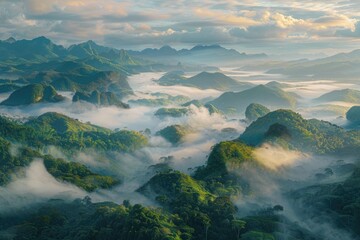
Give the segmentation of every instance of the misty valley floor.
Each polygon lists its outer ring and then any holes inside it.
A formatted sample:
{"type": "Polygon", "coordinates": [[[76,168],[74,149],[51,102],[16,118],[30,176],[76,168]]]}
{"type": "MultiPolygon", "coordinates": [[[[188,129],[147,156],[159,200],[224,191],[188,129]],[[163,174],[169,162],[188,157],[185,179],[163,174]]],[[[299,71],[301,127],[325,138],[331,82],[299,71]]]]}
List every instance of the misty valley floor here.
{"type": "MultiPolygon", "coordinates": [[[[64,49],[39,37],[40,45],[52,50],[49,59],[56,53],[55,60],[22,56],[15,61],[12,57],[0,59],[0,91],[0,239],[93,239],[100,240],[125,239],[174,239],[243,239],[247,240],[298,239],[350,240],[360,238],[360,168],[359,164],[360,134],[360,87],[357,80],[345,75],[344,79],[307,73],[300,76],[297,69],[307,69],[318,61],[274,62],[268,59],[255,60],[238,62],[236,67],[211,67],[215,62],[199,65],[192,63],[167,65],[168,58],[159,58],[159,64],[142,52],[128,52],[100,46],[91,41],[64,49]],[[282,64],[295,72],[284,72],[282,64]]],[[[204,47],[185,51],[187,55],[177,52],[176,57],[186,60],[193,58],[199,61],[218,52],[229,54],[234,52],[219,46],[204,47]],[[205,58],[200,54],[195,51],[205,51],[205,58]]],[[[326,65],[329,60],[317,60],[326,65]]]]}

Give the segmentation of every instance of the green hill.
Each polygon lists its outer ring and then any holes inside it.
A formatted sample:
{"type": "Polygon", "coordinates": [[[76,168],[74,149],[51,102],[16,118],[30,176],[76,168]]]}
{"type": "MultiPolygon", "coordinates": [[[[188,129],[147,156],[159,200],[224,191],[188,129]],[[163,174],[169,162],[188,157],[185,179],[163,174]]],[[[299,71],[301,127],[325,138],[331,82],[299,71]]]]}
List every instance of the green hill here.
{"type": "Polygon", "coordinates": [[[350,176],[343,180],[333,183],[317,184],[293,191],[287,194],[305,216],[310,216],[314,217],[314,221],[322,221],[322,219],[330,219],[339,229],[348,231],[350,237],[355,239],[359,236],[360,232],[358,225],[360,222],[360,214],[359,216],[360,207],[359,203],[360,199],[359,195],[360,187],[360,169],[357,167],[350,176]]]}
{"type": "Polygon", "coordinates": [[[325,94],[313,100],[316,102],[330,102],[335,101],[348,102],[353,103],[360,104],[360,91],[351,89],[344,89],[340,90],[335,90],[331,92],[325,94]]]}
{"type": "Polygon", "coordinates": [[[360,106],[354,106],[350,108],[346,113],[346,119],[351,122],[356,124],[360,123],[360,106]]]}
{"type": "Polygon", "coordinates": [[[209,201],[215,197],[210,193],[194,179],[187,175],[177,171],[171,171],[169,172],[159,173],[150,179],[147,183],[137,190],[139,192],[165,205],[169,204],[173,204],[184,200],[188,197],[195,197],[197,201],[209,201]]]}
{"type": "Polygon", "coordinates": [[[63,58],[62,57],[66,56],[67,52],[65,48],[59,45],[54,44],[48,39],[42,36],[31,40],[6,41],[0,41],[0,50],[1,52],[0,61],[4,61],[9,62],[14,61],[14,63],[21,61],[30,62],[43,62],[48,61],[51,59],[63,58]]]}
{"type": "Polygon", "coordinates": [[[246,129],[240,137],[241,140],[250,145],[257,146],[267,141],[274,142],[288,148],[293,148],[305,151],[319,153],[332,153],[340,151],[348,145],[354,144],[358,144],[357,141],[352,143],[350,139],[356,137],[341,128],[328,122],[316,120],[316,119],[307,120],[301,117],[301,115],[289,110],[277,110],[259,118],[250,125],[246,129]]]}
{"type": "Polygon", "coordinates": [[[21,87],[15,84],[10,83],[8,84],[1,84],[0,87],[0,93],[2,93],[11,92],[19,89],[21,87]]]}
{"type": "Polygon", "coordinates": [[[164,106],[178,104],[182,104],[189,101],[190,100],[188,97],[181,95],[174,96],[166,94],[159,93],[155,93],[151,95],[155,97],[156,98],[147,98],[132,100],[127,101],[131,104],[141,105],[145,106],[154,107],[164,106]]]}
{"type": "Polygon", "coordinates": [[[180,117],[184,116],[189,113],[187,108],[161,108],[157,110],[154,115],[160,118],[171,117],[177,118],[180,117]]]}
{"type": "Polygon", "coordinates": [[[214,89],[222,91],[237,90],[243,90],[252,87],[253,85],[251,84],[239,82],[221,73],[217,72],[213,73],[206,72],[202,72],[190,78],[189,78],[184,81],[184,85],[198,87],[196,88],[205,89],[214,89]]]}
{"type": "Polygon", "coordinates": [[[59,113],[53,112],[48,112],[34,119],[27,122],[26,125],[32,127],[36,129],[43,129],[52,130],[60,134],[72,132],[74,133],[83,132],[100,132],[109,133],[110,130],[93,125],[81,122],[59,113]]]}
{"type": "Polygon", "coordinates": [[[97,90],[101,92],[113,92],[117,97],[121,98],[133,94],[133,92],[127,80],[127,76],[116,72],[111,72],[97,71],[89,70],[91,71],[80,72],[76,71],[68,72],[61,73],[52,71],[46,72],[35,73],[27,77],[22,79],[22,82],[27,83],[38,83],[52,85],[56,90],[67,91],[78,91],[91,92],[97,90]]]}
{"type": "Polygon", "coordinates": [[[249,162],[253,162],[253,155],[252,157],[253,148],[241,142],[237,141],[227,141],[216,144],[212,149],[205,166],[200,168],[196,171],[195,178],[203,180],[217,179],[219,181],[227,180],[226,179],[230,172],[239,168],[240,168],[242,163],[249,162]]]}
{"type": "Polygon", "coordinates": [[[79,163],[73,162],[69,162],[62,159],[56,159],[50,156],[44,156],[44,164],[48,172],[52,175],[58,180],[66,182],[71,183],[89,192],[91,192],[97,189],[107,189],[111,187],[120,183],[120,181],[114,178],[109,176],[105,176],[94,173],[88,169],[85,165],[79,163]]]}
{"type": "Polygon", "coordinates": [[[264,116],[270,112],[270,110],[266,107],[260,104],[254,103],[252,103],[246,108],[245,113],[246,119],[248,119],[250,121],[254,121],[260,117],[264,116]]]}
{"type": "Polygon", "coordinates": [[[27,105],[42,102],[59,102],[64,100],[65,98],[57,93],[53,86],[44,86],[41,84],[31,84],[14,91],[9,97],[8,99],[4,100],[0,105],[14,106],[27,105]]]}
{"type": "Polygon", "coordinates": [[[158,133],[156,134],[161,136],[170,142],[170,143],[175,144],[181,143],[186,135],[190,133],[190,131],[188,127],[180,125],[171,125],[157,132],[158,133]]]}
{"type": "Polygon", "coordinates": [[[214,89],[222,91],[237,90],[242,90],[247,89],[252,87],[254,85],[247,83],[239,82],[219,72],[212,73],[206,72],[202,72],[192,77],[188,78],[183,76],[184,73],[180,71],[173,71],[166,74],[159,79],[158,82],[161,85],[169,86],[176,85],[180,85],[199,88],[200,89],[214,89]]]}
{"type": "Polygon", "coordinates": [[[96,90],[91,93],[76,92],[72,100],[73,102],[84,101],[100,106],[116,106],[122,108],[129,108],[129,105],[120,101],[113,92],[100,92],[96,90]]]}
{"type": "Polygon", "coordinates": [[[269,87],[263,85],[259,85],[255,87],[241,92],[227,92],[223,94],[219,97],[209,103],[213,105],[222,111],[227,112],[235,110],[238,112],[244,112],[247,106],[255,102],[263,105],[270,108],[293,108],[297,105],[297,100],[292,94],[285,92],[280,89],[269,88],[269,87]]]}

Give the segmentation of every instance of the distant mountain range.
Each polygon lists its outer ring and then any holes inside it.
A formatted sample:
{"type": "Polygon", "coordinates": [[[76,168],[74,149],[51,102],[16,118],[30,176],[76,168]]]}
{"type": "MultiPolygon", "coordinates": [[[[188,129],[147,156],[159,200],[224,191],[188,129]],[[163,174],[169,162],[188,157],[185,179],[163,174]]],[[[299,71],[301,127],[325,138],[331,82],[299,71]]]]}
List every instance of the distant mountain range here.
{"type": "Polygon", "coordinates": [[[167,86],[180,85],[199,88],[200,89],[214,89],[222,91],[238,91],[248,89],[254,86],[254,85],[250,83],[240,82],[223,74],[224,73],[216,72],[212,73],[208,72],[202,72],[194,76],[187,78],[183,76],[184,72],[178,71],[173,71],[167,73],[158,80],[157,82],[161,85],[167,86]]]}
{"type": "Polygon", "coordinates": [[[347,53],[342,53],[332,56],[324,58],[308,61],[310,60],[295,61],[284,63],[280,63],[276,66],[272,66],[268,73],[277,74],[283,74],[292,77],[303,77],[315,79],[323,78],[332,79],[357,79],[360,74],[360,68],[358,67],[360,63],[360,49],[347,53]]]}
{"type": "Polygon", "coordinates": [[[117,71],[127,75],[138,72],[149,71],[193,70],[201,70],[210,70],[205,66],[217,63],[224,64],[240,60],[264,58],[265,54],[248,55],[244,53],[240,53],[235,50],[223,48],[219,45],[201,46],[196,46],[191,49],[187,49],[177,50],[168,46],[165,46],[159,49],[145,49],[141,51],[136,51],[112,48],[99,45],[91,40],[81,43],[72,45],[67,48],[56,44],[46,37],[41,36],[30,40],[18,40],[11,38],[0,42],[0,71],[4,73],[17,74],[24,74],[29,72],[47,69],[52,69],[63,62],[72,62],[103,71],[117,71]]]}
{"type": "Polygon", "coordinates": [[[211,104],[222,111],[227,112],[235,112],[239,113],[244,112],[249,105],[253,103],[258,103],[270,108],[294,108],[297,104],[297,98],[300,97],[295,94],[281,90],[282,89],[264,85],[259,85],[249,89],[245,90],[241,92],[226,92],[214,100],[209,102],[211,104]]]}
{"type": "Polygon", "coordinates": [[[166,45],[158,49],[156,48],[148,48],[141,51],[128,51],[131,56],[141,57],[141,58],[160,62],[164,63],[169,62],[174,64],[178,62],[183,62],[192,63],[203,64],[230,65],[228,64],[234,65],[240,61],[262,59],[267,58],[267,54],[252,54],[240,53],[233,49],[227,49],[219,45],[198,45],[190,49],[185,49],[177,50],[171,47],[166,45]]]}
{"type": "Polygon", "coordinates": [[[360,91],[352,89],[343,89],[339,90],[335,90],[325,94],[313,100],[316,102],[322,103],[329,102],[347,102],[351,103],[360,104],[360,91]]]}

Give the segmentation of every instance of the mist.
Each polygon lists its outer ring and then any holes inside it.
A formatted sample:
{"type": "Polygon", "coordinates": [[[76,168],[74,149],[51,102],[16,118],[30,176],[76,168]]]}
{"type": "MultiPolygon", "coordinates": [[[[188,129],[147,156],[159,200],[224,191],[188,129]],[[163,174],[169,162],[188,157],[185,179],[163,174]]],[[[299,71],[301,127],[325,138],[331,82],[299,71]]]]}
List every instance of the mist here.
{"type": "Polygon", "coordinates": [[[320,184],[325,184],[344,181],[350,175],[352,171],[344,173],[336,169],[343,164],[354,164],[354,159],[339,160],[331,156],[319,156],[307,154],[297,151],[287,150],[275,145],[266,144],[254,150],[254,158],[258,164],[244,163],[240,169],[234,171],[234,173],[249,185],[250,193],[241,194],[235,200],[240,216],[256,215],[258,211],[269,209],[276,205],[280,205],[285,209],[280,214],[293,222],[297,222],[302,227],[322,238],[334,240],[337,239],[353,239],[350,234],[343,230],[335,227],[335,223],[327,216],[316,216],[310,209],[304,210],[305,206],[301,206],[301,203],[295,202],[290,196],[292,191],[320,184]],[[334,174],[319,178],[319,176],[324,176],[325,169],[332,169],[334,174]]]}

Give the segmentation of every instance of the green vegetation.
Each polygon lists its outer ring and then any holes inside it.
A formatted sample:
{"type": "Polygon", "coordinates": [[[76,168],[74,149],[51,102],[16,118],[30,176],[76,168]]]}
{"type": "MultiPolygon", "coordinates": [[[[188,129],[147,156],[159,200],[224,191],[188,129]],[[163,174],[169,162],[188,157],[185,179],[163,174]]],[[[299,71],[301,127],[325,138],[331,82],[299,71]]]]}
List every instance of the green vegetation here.
{"type": "Polygon", "coordinates": [[[190,107],[188,106],[193,105],[199,108],[203,106],[205,106],[198,100],[192,100],[190,101],[185,103],[180,106],[186,107],[190,107]]]}
{"type": "Polygon", "coordinates": [[[246,162],[253,162],[253,155],[252,157],[253,148],[241,142],[237,141],[229,141],[225,142],[222,142],[214,146],[208,158],[206,165],[197,169],[195,176],[195,178],[204,180],[208,180],[215,179],[220,181],[227,180],[227,178],[231,172],[241,167],[242,164],[246,162]]]}
{"type": "Polygon", "coordinates": [[[187,114],[188,113],[188,109],[186,108],[160,108],[155,112],[155,116],[162,118],[168,117],[172,117],[176,118],[181,117],[187,114]]]}
{"type": "Polygon", "coordinates": [[[192,77],[188,78],[184,77],[182,72],[176,71],[167,73],[159,79],[158,82],[161,85],[169,86],[176,85],[180,85],[199,88],[200,89],[216,89],[221,91],[238,90],[243,90],[251,87],[253,85],[247,83],[239,82],[219,72],[212,73],[206,72],[202,72],[192,77]]]}
{"type": "Polygon", "coordinates": [[[9,98],[0,103],[2,104],[1,105],[13,106],[26,105],[42,102],[59,102],[64,100],[65,98],[60,95],[58,95],[54,88],[51,86],[44,86],[41,84],[31,84],[14,91],[9,97],[9,98]]]}
{"type": "Polygon", "coordinates": [[[11,92],[16,90],[20,88],[21,87],[15,84],[9,83],[5,83],[7,84],[1,84],[0,87],[0,93],[2,93],[11,92]]]}
{"type": "Polygon", "coordinates": [[[49,131],[54,131],[57,133],[61,134],[73,132],[73,133],[84,132],[96,132],[96,131],[100,132],[109,133],[110,131],[104,128],[99,127],[91,124],[83,123],[78,120],[73,119],[62,114],[54,112],[49,112],[27,122],[26,125],[38,130],[45,129],[49,131]]]}
{"type": "Polygon", "coordinates": [[[8,183],[12,180],[12,175],[18,172],[22,168],[28,166],[32,162],[33,158],[41,156],[40,154],[34,151],[29,148],[21,148],[17,149],[17,155],[12,154],[11,149],[12,146],[10,142],[0,137],[0,187],[8,183]]]}
{"type": "Polygon", "coordinates": [[[360,123],[360,106],[354,106],[350,108],[346,114],[346,116],[347,120],[351,122],[356,124],[360,123]]]}
{"type": "MultiPolygon", "coordinates": [[[[2,215],[9,220],[11,217],[11,222],[14,226],[13,232],[16,233],[16,239],[27,239],[32,240],[39,239],[54,239],[59,240],[64,239],[85,240],[89,239],[100,240],[107,239],[111,240],[120,239],[120,240],[131,239],[148,240],[146,239],[161,240],[165,239],[172,240],[177,240],[184,239],[179,236],[186,231],[173,223],[177,220],[176,216],[164,213],[159,209],[145,207],[138,204],[132,206],[128,202],[123,205],[117,205],[113,203],[91,203],[90,197],[86,197],[82,200],[76,200],[70,203],[60,200],[53,200],[45,204],[32,206],[28,208],[16,211],[16,216],[23,216],[18,218],[13,216],[2,215]]],[[[0,225],[2,230],[8,226],[10,222],[0,217],[0,225]]]]}
{"type": "Polygon", "coordinates": [[[319,102],[330,102],[337,101],[348,102],[358,104],[360,104],[360,91],[351,89],[344,89],[340,90],[335,90],[331,92],[327,93],[323,95],[318,98],[314,99],[314,101],[319,102]]]}
{"type": "Polygon", "coordinates": [[[110,92],[100,92],[96,90],[91,93],[76,92],[72,100],[73,102],[82,101],[90,102],[91,103],[100,106],[116,106],[122,108],[129,108],[129,105],[124,103],[120,101],[114,93],[110,92]]]}
{"type": "Polygon", "coordinates": [[[63,181],[71,183],[89,192],[93,191],[99,188],[107,189],[115,185],[120,183],[119,181],[109,176],[104,176],[91,172],[87,167],[82,164],[73,162],[68,162],[62,159],[55,159],[48,155],[44,157],[44,164],[48,172],[52,175],[57,179],[63,181]]]}
{"type": "Polygon", "coordinates": [[[181,85],[184,79],[185,80],[187,79],[183,76],[184,74],[184,72],[182,71],[172,71],[165,74],[158,80],[157,81],[159,84],[160,85],[166,86],[181,85]]]}
{"type": "Polygon", "coordinates": [[[100,151],[126,151],[130,152],[145,146],[148,142],[148,138],[136,131],[123,130],[118,132],[113,132],[109,129],[103,128],[89,124],[82,123],[79,121],[57,113],[46,113],[24,124],[18,123],[10,119],[4,117],[0,117],[0,137],[2,137],[9,141],[22,144],[39,149],[52,145],[60,148],[64,151],[69,153],[90,148],[100,151]]]}
{"type": "Polygon", "coordinates": [[[152,178],[144,185],[138,191],[149,197],[153,198],[162,204],[169,204],[176,205],[176,202],[184,202],[188,201],[206,202],[213,199],[215,197],[207,191],[198,182],[187,175],[177,171],[170,171],[157,174],[152,178]],[[156,195],[154,198],[154,194],[156,195]]]}
{"type": "Polygon", "coordinates": [[[184,107],[188,107],[192,105],[197,106],[195,107],[200,108],[202,107],[207,108],[210,114],[211,115],[216,113],[217,114],[223,114],[220,110],[213,105],[211,104],[205,104],[205,105],[200,102],[201,101],[195,100],[191,100],[193,101],[190,101],[181,105],[184,107]]]}
{"type": "Polygon", "coordinates": [[[254,121],[260,117],[262,117],[269,113],[270,111],[269,109],[264,106],[260,104],[255,103],[251,103],[246,109],[245,113],[246,119],[248,119],[250,121],[254,121]]]}
{"type": "Polygon", "coordinates": [[[210,115],[215,114],[223,114],[222,111],[221,111],[213,105],[211,104],[205,104],[204,107],[208,109],[210,115]]]}
{"type": "Polygon", "coordinates": [[[359,144],[358,136],[358,132],[347,132],[341,128],[328,122],[316,120],[317,119],[306,120],[301,117],[301,115],[289,110],[277,110],[266,115],[258,119],[250,125],[240,137],[241,140],[250,145],[257,146],[265,142],[274,142],[281,145],[286,148],[297,149],[303,151],[323,154],[328,153],[340,153],[348,155],[354,154],[355,146],[359,144]]]}
{"type": "Polygon", "coordinates": [[[234,108],[237,112],[241,112],[245,111],[246,107],[255,102],[261,104],[265,106],[269,106],[277,108],[294,108],[297,104],[297,98],[292,94],[284,91],[278,88],[271,88],[264,85],[259,85],[255,87],[241,92],[227,92],[223,94],[215,100],[208,102],[224,112],[234,111],[234,108]]]}
{"type": "Polygon", "coordinates": [[[92,172],[85,166],[81,164],[73,162],[68,162],[62,159],[56,159],[49,155],[44,156],[38,152],[29,148],[20,147],[16,149],[16,154],[12,153],[10,148],[14,148],[17,146],[12,146],[10,142],[0,138],[0,186],[3,186],[7,184],[12,180],[12,176],[18,174],[25,167],[29,166],[32,161],[36,158],[43,158],[45,167],[49,173],[59,180],[71,183],[87,191],[93,191],[99,188],[109,188],[119,183],[119,180],[109,176],[103,176],[92,172]]]}
{"type": "Polygon", "coordinates": [[[114,93],[118,98],[122,98],[134,94],[127,80],[127,76],[117,72],[107,71],[99,71],[89,68],[80,67],[80,68],[75,67],[75,69],[66,70],[68,69],[61,70],[36,73],[27,76],[20,80],[23,83],[29,84],[36,83],[51,85],[57,90],[66,91],[76,91],[91,92],[96,90],[102,92],[106,92],[110,91],[114,93]]]}
{"type": "Polygon", "coordinates": [[[157,132],[158,133],[156,134],[161,136],[170,142],[170,143],[175,144],[181,143],[181,142],[185,136],[189,133],[190,133],[190,129],[188,127],[180,125],[171,125],[157,132]]]}
{"type": "Polygon", "coordinates": [[[180,95],[176,96],[172,96],[167,94],[158,94],[154,95],[156,98],[143,99],[131,100],[128,102],[131,104],[141,105],[146,106],[153,107],[166,106],[176,104],[182,104],[189,101],[190,100],[188,97],[180,95]]]}
{"type": "Polygon", "coordinates": [[[315,216],[314,222],[319,219],[330,218],[335,225],[344,230],[350,230],[355,240],[360,233],[360,229],[358,227],[360,223],[360,203],[359,205],[360,198],[359,194],[360,188],[360,169],[356,168],[352,175],[345,180],[340,182],[327,184],[320,184],[293,191],[289,195],[299,206],[303,210],[302,214],[315,216]]]}

